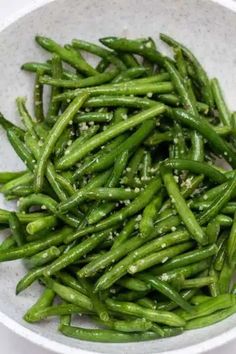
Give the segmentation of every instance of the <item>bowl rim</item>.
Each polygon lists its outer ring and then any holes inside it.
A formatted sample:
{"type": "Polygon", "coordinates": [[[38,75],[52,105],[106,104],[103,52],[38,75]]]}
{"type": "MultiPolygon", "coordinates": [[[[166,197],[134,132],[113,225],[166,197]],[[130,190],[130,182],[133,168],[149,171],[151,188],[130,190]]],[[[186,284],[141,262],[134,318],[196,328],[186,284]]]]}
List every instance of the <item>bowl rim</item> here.
{"type": "MultiPolygon", "coordinates": [[[[23,338],[40,347],[55,353],[62,354],[102,354],[99,352],[89,351],[66,345],[50,339],[38,334],[15,321],[1,311],[0,312],[0,323],[16,334],[23,338]]],[[[199,354],[219,347],[231,341],[236,338],[236,328],[232,328],[225,333],[220,334],[214,338],[208,339],[199,344],[195,344],[181,349],[164,351],[159,354],[199,354]]],[[[34,0],[34,1],[15,12],[0,23],[0,32],[6,29],[16,21],[35,10],[55,1],[57,0],[34,0]]],[[[236,0],[207,0],[218,4],[236,13],[236,0]]]]}

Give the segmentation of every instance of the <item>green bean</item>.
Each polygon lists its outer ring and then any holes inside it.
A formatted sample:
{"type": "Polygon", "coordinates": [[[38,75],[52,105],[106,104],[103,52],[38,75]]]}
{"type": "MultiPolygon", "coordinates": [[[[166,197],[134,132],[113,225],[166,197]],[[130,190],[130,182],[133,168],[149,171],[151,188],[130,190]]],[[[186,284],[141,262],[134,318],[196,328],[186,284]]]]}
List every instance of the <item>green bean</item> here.
{"type": "Polygon", "coordinates": [[[214,268],[212,264],[211,264],[209,272],[209,275],[214,277],[215,279],[215,281],[211,284],[209,286],[209,291],[212,297],[215,297],[219,295],[220,294],[218,280],[218,273],[214,268]]]}
{"type": "Polygon", "coordinates": [[[230,285],[234,270],[228,263],[228,261],[227,256],[224,261],[224,263],[218,279],[219,290],[221,294],[228,293],[230,292],[230,285]]]}
{"type": "Polygon", "coordinates": [[[67,227],[65,227],[59,231],[56,232],[49,235],[45,238],[43,240],[32,242],[28,244],[8,250],[8,252],[0,251],[0,262],[14,260],[16,259],[28,257],[46,249],[51,246],[56,246],[62,243],[63,243],[64,239],[67,235],[71,233],[71,228],[67,227]]]}
{"type": "Polygon", "coordinates": [[[124,38],[112,37],[101,38],[100,41],[101,43],[110,48],[120,52],[124,52],[141,55],[143,57],[151,62],[159,64],[163,67],[163,62],[164,58],[162,54],[156,50],[152,48],[149,48],[150,44],[149,40],[144,41],[132,40],[124,38]]]}
{"type": "Polygon", "coordinates": [[[226,257],[226,247],[227,241],[226,232],[223,232],[219,237],[216,244],[217,244],[218,250],[218,251],[213,260],[213,265],[215,270],[217,271],[221,271],[223,267],[224,261],[226,257]]]}
{"type": "Polygon", "coordinates": [[[235,296],[230,294],[224,294],[218,296],[214,298],[206,298],[203,303],[201,303],[194,307],[193,311],[189,313],[186,313],[182,312],[181,314],[184,318],[184,319],[188,321],[192,319],[209,315],[218,311],[221,310],[231,307],[235,305],[235,296]]]}
{"type": "Polygon", "coordinates": [[[215,217],[216,222],[220,224],[220,226],[224,227],[228,227],[232,225],[233,223],[233,222],[232,218],[223,214],[218,214],[216,218],[215,217]]]}
{"type": "Polygon", "coordinates": [[[100,96],[92,97],[87,100],[84,105],[84,106],[89,108],[108,107],[124,107],[145,109],[153,106],[156,105],[156,101],[146,98],[137,97],[125,96],[116,96],[102,95],[100,96]]]}
{"type": "Polygon", "coordinates": [[[44,74],[43,73],[40,69],[36,71],[35,81],[34,90],[34,114],[37,121],[39,121],[39,122],[44,120],[43,103],[43,86],[40,81],[40,77],[44,74]]]}
{"type": "Polygon", "coordinates": [[[230,233],[227,243],[227,253],[229,261],[229,264],[232,266],[234,266],[235,261],[236,245],[236,212],[234,215],[234,219],[232,227],[230,233]]]}
{"type": "Polygon", "coordinates": [[[24,230],[15,212],[11,212],[9,215],[9,224],[12,234],[13,238],[14,238],[17,245],[20,246],[24,245],[25,241],[25,237],[24,230]]]}
{"type": "Polygon", "coordinates": [[[166,311],[154,310],[142,307],[136,304],[128,302],[122,302],[110,299],[106,299],[106,303],[109,309],[119,313],[126,314],[138,317],[144,318],[151,321],[175,327],[179,327],[184,326],[185,322],[182,318],[178,316],[173,313],[166,311]]]}
{"type": "Polygon", "coordinates": [[[30,170],[33,170],[35,165],[35,161],[32,155],[28,149],[22,141],[21,141],[17,131],[15,128],[11,128],[7,130],[7,135],[10,142],[15,151],[20,158],[27,166],[30,170]]]}
{"type": "Polygon", "coordinates": [[[194,116],[181,109],[172,109],[171,114],[168,114],[169,117],[175,119],[181,123],[189,127],[197,130],[201,135],[207,139],[211,146],[214,152],[221,154],[233,167],[236,167],[236,161],[235,152],[233,148],[221,137],[215,132],[205,118],[201,117],[201,116],[196,119],[194,116]]]}
{"type": "Polygon", "coordinates": [[[30,131],[33,136],[36,137],[35,129],[34,127],[35,123],[29,113],[26,107],[26,99],[23,97],[18,97],[16,100],[18,111],[24,124],[28,131],[30,131]]]}
{"type": "Polygon", "coordinates": [[[23,176],[28,172],[22,171],[11,172],[5,171],[7,172],[0,172],[0,184],[4,184],[4,185],[8,183],[9,182],[13,181],[18,178],[23,176]]]}
{"type": "Polygon", "coordinates": [[[219,82],[216,78],[215,78],[211,80],[211,87],[214,100],[219,113],[219,117],[221,121],[222,124],[228,126],[232,126],[231,118],[231,114],[227,106],[222,93],[219,82]]]}
{"type": "Polygon", "coordinates": [[[85,279],[81,279],[81,282],[83,286],[86,290],[89,295],[91,300],[93,304],[94,310],[100,319],[100,320],[104,321],[108,321],[110,320],[110,316],[106,307],[104,303],[101,299],[99,295],[99,294],[94,293],[92,284],[88,281],[85,279]]]}
{"type": "Polygon", "coordinates": [[[209,177],[212,181],[220,184],[226,182],[227,179],[224,174],[219,171],[215,168],[206,163],[197,161],[181,159],[169,159],[165,160],[164,165],[173,169],[182,170],[187,170],[192,172],[196,174],[202,174],[205,176],[209,177]]]}
{"type": "Polygon", "coordinates": [[[212,256],[216,253],[218,249],[216,245],[214,244],[212,245],[211,245],[201,249],[197,249],[175,257],[161,266],[159,268],[158,272],[155,272],[155,274],[161,274],[170,270],[197,262],[203,260],[212,256]]]}
{"type": "MultiPolygon", "coordinates": [[[[196,100],[189,81],[186,77],[183,79],[173,64],[165,59],[165,66],[170,76],[174,86],[176,90],[180,96],[181,101],[186,110],[198,117],[198,113],[196,105],[196,100]]],[[[193,160],[200,161],[204,160],[203,141],[201,135],[199,135],[197,131],[191,132],[192,149],[191,154],[193,160]]]]}
{"type": "MultiPolygon", "coordinates": [[[[51,161],[49,161],[46,167],[46,176],[52,188],[59,199],[60,200],[66,200],[67,196],[64,191],[61,187],[60,183],[58,183],[57,176],[55,169],[51,161]]],[[[32,138],[30,134],[26,133],[25,138],[26,143],[27,145],[33,153],[37,161],[40,159],[40,155],[41,149],[38,149],[36,143],[37,145],[37,140],[32,138]]]]}
{"type": "Polygon", "coordinates": [[[146,188],[129,204],[105,219],[93,226],[90,226],[76,232],[66,239],[68,243],[84,235],[91,233],[97,232],[108,228],[123,222],[127,218],[137,213],[145,207],[149,203],[151,199],[153,194],[157,192],[161,187],[161,182],[159,177],[150,181],[146,188]]]}
{"type": "Polygon", "coordinates": [[[184,289],[195,288],[193,287],[199,288],[207,286],[210,286],[211,284],[215,283],[215,277],[213,276],[208,276],[204,277],[199,277],[192,279],[183,280],[181,283],[181,288],[184,289]]]}
{"type": "Polygon", "coordinates": [[[211,297],[207,295],[203,295],[199,294],[200,295],[196,295],[192,297],[191,302],[192,304],[197,306],[205,302],[206,301],[211,300],[211,297]]]}
{"type": "Polygon", "coordinates": [[[88,292],[82,284],[81,285],[80,279],[76,279],[71,275],[68,273],[64,271],[60,271],[58,272],[57,272],[56,276],[60,281],[61,282],[65,285],[71,287],[71,288],[80,292],[85,295],[88,295],[88,292]]]}
{"type": "Polygon", "coordinates": [[[26,322],[31,322],[31,320],[34,316],[37,311],[41,311],[51,305],[54,299],[55,295],[54,291],[51,290],[46,288],[35,304],[28,310],[24,316],[24,320],[28,321],[26,322]]]}
{"type": "Polygon", "coordinates": [[[221,136],[227,136],[232,134],[233,132],[234,134],[234,130],[231,128],[227,126],[223,126],[220,125],[216,126],[212,126],[216,133],[221,136]]]}
{"type": "Polygon", "coordinates": [[[138,305],[151,309],[154,309],[154,311],[157,307],[157,301],[155,300],[153,300],[147,297],[142,297],[144,298],[141,298],[136,301],[138,305]]]}
{"type": "Polygon", "coordinates": [[[17,295],[26,289],[35,282],[35,281],[40,279],[43,275],[44,269],[45,271],[45,266],[41,266],[31,270],[30,271],[26,273],[26,275],[22,278],[20,280],[17,284],[16,289],[16,295],[17,295]]]}
{"type": "Polygon", "coordinates": [[[163,198],[162,194],[160,194],[151,201],[146,207],[143,212],[141,221],[140,222],[139,227],[141,234],[141,236],[146,237],[153,231],[154,225],[154,221],[157,213],[161,207],[163,198]]]}
{"type": "Polygon", "coordinates": [[[38,44],[48,51],[56,54],[61,57],[61,59],[77,69],[80,72],[88,76],[97,74],[97,71],[93,68],[87,63],[85,61],[79,54],[78,52],[70,50],[71,49],[61,47],[61,46],[52,40],[48,38],[40,36],[36,36],[36,40],[38,44]]]}
{"type": "Polygon", "coordinates": [[[57,218],[54,216],[51,215],[49,216],[38,218],[38,219],[27,224],[26,229],[26,230],[30,235],[34,235],[46,229],[47,230],[53,229],[57,224],[57,218]]]}
{"type": "MultiPolygon", "coordinates": [[[[179,306],[175,303],[177,302],[170,301],[169,302],[165,302],[161,303],[159,302],[156,307],[159,310],[165,310],[170,311],[175,309],[179,306]]],[[[187,301],[191,299],[195,294],[196,293],[196,289],[192,289],[188,290],[184,290],[180,292],[180,294],[185,301],[187,301]]]]}
{"type": "Polygon", "coordinates": [[[211,244],[215,243],[219,235],[220,231],[220,225],[218,221],[217,222],[217,217],[213,219],[212,219],[208,224],[205,232],[208,238],[209,244],[211,244]]]}
{"type": "Polygon", "coordinates": [[[60,255],[60,249],[55,246],[52,246],[47,249],[40,252],[25,260],[27,267],[32,268],[39,267],[48,263],[52,261],[60,255]]]}
{"type": "Polygon", "coordinates": [[[150,286],[141,280],[134,278],[128,277],[124,277],[118,281],[118,285],[120,285],[123,287],[133,291],[144,292],[149,290],[150,288],[150,286]]]}
{"type": "Polygon", "coordinates": [[[51,278],[47,278],[43,280],[46,283],[47,287],[54,291],[56,294],[64,300],[70,303],[78,306],[84,309],[89,311],[93,310],[93,304],[89,298],[85,295],[69,287],[62,285],[54,280],[50,279],[51,278]]]}
{"type": "Polygon", "coordinates": [[[189,312],[190,311],[192,310],[192,306],[185,300],[181,297],[181,295],[171,286],[165,282],[152,275],[148,273],[142,273],[138,275],[138,279],[139,278],[145,281],[149,284],[151,285],[151,287],[164,295],[169,298],[177,304],[182,308],[189,312]]]}
{"type": "Polygon", "coordinates": [[[78,191],[71,197],[64,202],[60,203],[58,206],[58,212],[60,213],[64,213],[76,206],[80,203],[84,201],[85,199],[98,200],[130,200],[134,199],[137,195],[138,193],[134,191],[129,191],[125,190],[122,188],[98,188],[96,189],[92,189],[88,191],[87,189],[78,191]]]}
{"type": "MultiPolygon", "coordinates": [[[[142,298],[143,296],[147,295],[150,291],[150,289],[144,292],[130,291],[123,292],[118,294],[115,298],[116,300],[123,301],[131,301],[129,302],[135,301],[142,298]]],[[[140,306],[147,307],[143,305],[142,305],[140,306]]]]}
{"type": "MultiPolygon", "coordinates": [[[[149,331],[141,333],[135,334],[137,333],[125,333],[107,329],[108,330],[96,329],[90,329],[78,327],[67,326],[63,325],[65,326],[60,326],[59,330],[65,335],[74,338],[82,340],[98,342],[118,343],[133,342],[149,340],[153,340],[161,337],[160,334],[153,332],[149,331]]],[[[170,331],[168,327],[165,333],[165,337],[179,334],[183,331],[180,329],[170,329],[170,331]]]]}
{"type": "Polygon", "coordinates": [[[169,259],[176,256],[176,255],[180,254],[189,249],[192,248],[193,244],[191,241],[184,243],[161,250],[155,253],[152,253],[142,258],[140,258],[135,262],[129,266],[128,271],[131,275],[149,268],[159,263],[164,263],[169,259]]]}
{"type": "Polygon", "coordinates": [[[116,237],[114,241],[113,245],[111,249],[115,250],[116,249],[125,242],[127,241],[132,234],[135,229],[136,222],[135,218],[131,218],[127,223],[122,230],[116,237]]]}
{"type": "Polygon", "coordinates": [[[161,172],[164,183],[169,195],[172,199],[175,207],[186,227],[189,231],[193,238],[197,240],[198,243],[202,244],[206,244],[207,242],[206,237],[203,231],[195,218],[194,214],[191,211],[188,207],[184,199],[180,193],[177,185],[173,176],[168,169],[164,168],[164,166],[161,167],[161,172]]]}
{"type": "Polygon", "coordinates": [[[44,174],[46,167],[47,162],[50,156],[55,143],[63,131],[73,118],[75,114],[83,104],[83,103],[87,98],[87,94],[82,95],[77,97],[68,107],[63,113],[57,121],[53,127],[49,135],[46,139],[42,148],[43,151],[38,162],[36,167],[35,186],[36,191],[40,191],[44,180],[44,174]]]}
{"type": "Polygon", "coordinates": [[[0,251],[7,250],[11,248],[16,246],[15,237],[14,239],[13,235],[10,235],[6,237],[0,245],[0,251]]]}
{"type": "MultiPolygon", "coordinates": [[[[53,99],[56,95],[60,94],[61,90],[61,89],[56,87],[52,87],[51,90],[50,101],[46,117],[45,116],[45,120],[50,126],[55,120],[55,118],[58,114],[61,106],[60,102],[54,102],[53,99]]],[[[59,56],[55,54],[52,56],[51,69],[52,79],[61,79],[63,76],[63,69],[61,60],[59,56]]],[[[42,85],[41,81],[43,76],[42,75],[39,79],[42,85]]]]}
{"type": "MultiPolygon", "coordinates": [[[[113,70],[111,71],[107,71],[103,73],[99,73],[90,77],[82,79],[72,80],[56,78],[52,78],[49,76],[43,75],[39,80],[41,84],[44,84],[56,87],[60,87],[72,89],[79,88],[87,88],[87,87],[99,85],[112,81],[116,76],[118,72],[117,70],[113,70]]],[[[56,102],[58,101],[53,101],[56,102]]]]}
{"type": "MultiPolygon", "coordinates": [[[[205,201],[201,202],[190,202],[190,204],[191,208],[196,209],[202,210],[206,210],[208,208],[212,205],[212,201],[205,201]]],[[[234,213],[236,209],[236,203],[234,202],[229,202],[221,209],[222,213],[227,214],[234,214],[234,213]]],[[[217,219],[217,216],[216,217],[217,219]]]]}
{"type": "Polygon", "coordinates": [[[121,71],[126,69],[126,65],[119,58],[116,54],[104,48],[92,43],[81,40],[75,39],[72,42],[73,47],[77,49],[84,50],[88,52],[96,55],[102,58],[108,62],[113,64],[118,67],[121,71]]]}
{"type": "Polygon", "coordinates": [[[236,306],[234,305],[230,307],[223,310],[218,311],[210,315],[206,316],[205,316],[188,321],[185,327],[188,330],[199,328],[200,328],[211,325],[223,320],[228,317],[232,315],[236,312],[236,306]]]}
{"type": "Polygon", "coordinates": [[[14,128],[18,135],[22,138],[23,138],[25,131],[14,124],[6,119],[0,111],[0,124],[4,129],[7,132],[9,129],[14,128]]]}
{"type": "Polygon", "coordinates": [[[48,266],[45,272],[45,276],[50,276],[54,274],[60,270],[73,263],[92,250],[96,247],[108,237],[112,231],[113,230],[109,229],[107,230],[102,232],[98,234],[95,234],[89,238],[85,240],[76,246],[72,248],[66,253],[57,258],[56,260],[49,265],[48,266]]]}
{"type": "Polygon", "coordinates": [[[123,71],[112,80],[112,84],[113,83],[127,82],[133,79],[139,78],[139,77],[144,75],[147,74],[147,69],[143,67],[139,66],[135,67],[133,67],[124,71],[123,71]]]}
{"type": "Polygon", "coordinates": [[[125,176],[124,179],[125,183],[131,186],[135,185],[135,177],[139,168],[141,162],[144,154],[144,150],[141,146],[134,154],[131,160],[130,161],[128,168],[125,170],[127,171],[125,176]]]}
{"type": "MultiPolygon", "coordinates": [[[[31,62],[27,62],[21,66],[21,69],[24,70],[31,72],[37,72],[37,70],[41,70],[46,74],[52,74],[52,67],[51,63],[45,63],[31,62]]],[[[78,76],[75,74],[69,71],[64,69],[63,72],[63,77],[64,77],[68,79],[78,79],[78,76]]]]}
{"type": "Polygon", "coordinates": [[[152,274],[157,275],[158,275],[158,278],[164,281],[170,282],[176,280],[176,278],[179,283],[179,279],[186,278],[198,274],[203,271],[204,271],[208,268],[210,263],[208,259],[204,260],[200,260],[200,262],[198,262],[187,265],[168,271],[164,273],[159,274],[159,268],[161,267],[153,267],[151,270],[152,274]]]}
{"type": "Polygon", "coordinates": [[[45,309],[40,309],[36,311],[27,319],[27,322],[33,323],[41,321],[48,318],[48,317],[57,316],[68,315],[75,314],[79,315],[86,314],[91,314],[91,312],[80,307],[76,305],[70,304],[58,304],[55,306],[50,306],[43,308],[45,309]]]}
{"type": "Polygon", "coordinates": [[[173,139],[173,132],[171,131],[167,131],[162,133],[158,132],[155,132],[145,140],[145,145],[148,146],[156,146],[163,142],[170,141],[174,140],[173,139]]]}
{"type": "Polygon", "coordinates": [[[122,332],[128,332],[126,333],[133,332],[145,332],[149,330],[152,330],[153,325],[152,322],[148,321],[144,319],[137,319],[133,320],[117,320],[101,321],[102,325],[111,329],[122,332]]]}
{"type": "Polygon", "coordinates": [[[28,196],[28,195],[33,193],[34,191],[33,187],[32,186],[28,186],[22,185],[14,188],[10,191],[6,192],[5,195],[6,199],[10,200],[11,199],[16,199],[17,197],[21,197],[28,196]]]}
{"type": "Polygon", "coordinates": [[[169,81],[145,83],[137,83],[132,84],[132,81],[113,84],[109,84],[78,89],[71,91],[63,93],[55,97],[55,101],[58,100],[58,101],[72,99],[83,93],[91,94],[89,96],[106,95],[122,95],[126,96],[133,95],[145,95],[149,93],[168,93],[173,91],[173,85],[169,81]]]}
{"type": "Polygon", "coordinates": [[[177,47],[182,49],[183,55],[184,55],[192,65],[194,70],[194,72],[197,75],[193,77],[199,82],[201,88],[202,94],[207,104],[208,104],[212,109],[214,105],[213,102],[213,98],[210,83],[206,73],[196,58],[192,53],[191,51],[181,44],[170,37],[164,34],[160,34],[160,37],[162,41],[175,48],[177,47]]]}

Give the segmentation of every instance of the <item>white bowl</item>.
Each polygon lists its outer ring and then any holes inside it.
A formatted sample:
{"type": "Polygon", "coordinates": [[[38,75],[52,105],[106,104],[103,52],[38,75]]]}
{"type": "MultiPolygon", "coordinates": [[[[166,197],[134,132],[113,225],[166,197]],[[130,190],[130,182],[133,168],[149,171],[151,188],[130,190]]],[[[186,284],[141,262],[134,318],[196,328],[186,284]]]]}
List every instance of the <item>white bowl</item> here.
{"type": "MultiPolygon", "coordinates": [[[[195,0],[97,0],[61,0],[52,2],[42,0],[46,4],[38,9],[35,2],[31,9],[24,9],[26,15],[18,19],[10,19],[10,25],[0,33],[0,109],[8,117],[15,122],[19,121],[15,109],[14,100],[16,96],[25,95],[32,97],[32,76],[20,70],[20,65],[26,61],[39,60],[48,57],[34,42],[34,34],[41,34],[51,37],[60,42],[65,43],[76,37],[95,41],[100,37],[112,35],[135,37],[152,36],[158,41],[159,32],[168,33],[192,48],[206,68],[210,75],[218,76],[227,94],[227,99],[231,105],[235,104],[236,88],[236,47],[235,43],[236,33],[236,3],[232,1],[217,1],[227,5],[228,9],[211,1],[195,0]]],[[[180,336],[172,338],[141,343],[121,344],[108,344],[79,341],[64,337],[57,332],[55,320],[35,325],[29,325],[22,320],[22,316],[28,307],[32,305],[37,298],[41,290],[36,284],[16,298],[15,294],[15,285],[25,272],[22,262],[13,262],[0,264],[0,321],[17,333],[43,347],[62,354],[85,353],[149,353],[182,353],[200,353],[223,344],[236,337],[236,330],[235,325],[236,315],[208,328],[187,332],[180,336]]],[[[7,141],[5,135],[1,130],[0,159],[0,170],[15,170],[23,167],[7,141]]],[[[13,208],[12,203],[5,203],[1,198],[0,207],[13,208]]]]}

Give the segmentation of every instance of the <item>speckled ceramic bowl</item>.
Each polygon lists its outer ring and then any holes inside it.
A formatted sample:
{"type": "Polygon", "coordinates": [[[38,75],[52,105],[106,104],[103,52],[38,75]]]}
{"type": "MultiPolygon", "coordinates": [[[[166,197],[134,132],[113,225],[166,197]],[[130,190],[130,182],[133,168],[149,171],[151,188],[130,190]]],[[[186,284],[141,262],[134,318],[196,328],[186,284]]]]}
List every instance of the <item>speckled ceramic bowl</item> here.
{"type": "MultiPolygon", "coordinates": [[[[217,2],[224,4],[227,8],[211,1],[196,0],[69,0],[47,1],[43,0],[44,4],[39,9],[33,0],[30,9],[26,9],[16,18],[10,20],[6,26],[0,33],[0,107],[4,114],[14,121],[18,120],[15,110],[14,98],[19,95],[28,95],[31,99],[32,85],[32,79],[30,75],[20,71],[20,66],[23,62],[42,58],[46,54],[34,44],[34,35],[39,33],[49,36],[63,43],[77,37],[95,41],[100,37],[112,35],[135,37],[151,36],[158,41],[158,32],[166,32],[192,48],[206,68],[210,75],[215,75],[220,78],[230,104],[236,108],[236,47],[235,43],[236,33],[236,3],[230,0],[222,0],[217,2]]],[[[20,261],[0,265],[0,321],[17,333],[40,345],[57,353],[69,354],[78,353],[127,353],[131,354],[150,353],[200,353],[218,346],[236,337],[236,315],[226,320],[208,328],[188,332],[174,338],[140,343],[124,344],[110,344],[94,343],[78,341],[64,337],[56,331],[56,321],[46,322],[32,326],[22,321],[22,316],[28,307],[32,305],[38,296],[41,289],[35,285],[27,291],[16,297],[15,292],[15,285],[26,271],[20,261]]],[[[1,131],[0,158],[0,170],[20,169],[22,166],[9,145],[3,132],[1,131]]],[[[14,208],[12,204],[5,204],[1,198],[0,207],[14,208]]]]}

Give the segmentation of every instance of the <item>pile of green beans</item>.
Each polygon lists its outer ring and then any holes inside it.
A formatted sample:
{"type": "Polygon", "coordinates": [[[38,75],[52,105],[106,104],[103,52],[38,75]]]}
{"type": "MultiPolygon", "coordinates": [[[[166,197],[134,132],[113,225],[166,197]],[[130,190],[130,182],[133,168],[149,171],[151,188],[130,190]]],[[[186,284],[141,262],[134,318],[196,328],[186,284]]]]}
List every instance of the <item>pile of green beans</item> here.
{"type": "Polygon", "coordinates": [[[236,313],[236,294],[233,279],[236,268],[236,115],[227,107],[218,79],[209,79],[204,69],[190,50],[167,35],[161,34],[160,38],[173,49],[173,59],[157,51],[153,38],[133,39],[110,37],[100,39],[100,45],[77,39],[63,46],[49,38],[37,36],[35,41],[51,55],[45,63],[31,62],[23,64],[22,69],[35,74],[34,97],[34,112],[28,111],[25,98],[17,97],[17,108],[22,123],[20,128],[0,114],[0,122],[13,148],[26,167],[21,171],[0,173],[0,190],[7,200],[17,200],[17,211],[0,210],[0,229],[10,229],[10,233],[0,245],[0,262],[23,259],[26,273],[16,286],[17,295],[38,281],[43,291],[38,300],[24,315],[25,322],[34,323],[53,317],[59,317],[59,331],[64,335],[83,340],[103,342],[126,342],[150,340],[177,335],[184,331],[211,325],[236,313]],[[99,327],[90,329],[75,326],[70,323],[77,315],[88,316],[99,327]],[[83,56],[85,52],[99,59],[96,68],[83,56]],[[46,104],[44,92],[45,85],[50,89],[50,97],[46,104]]]}

